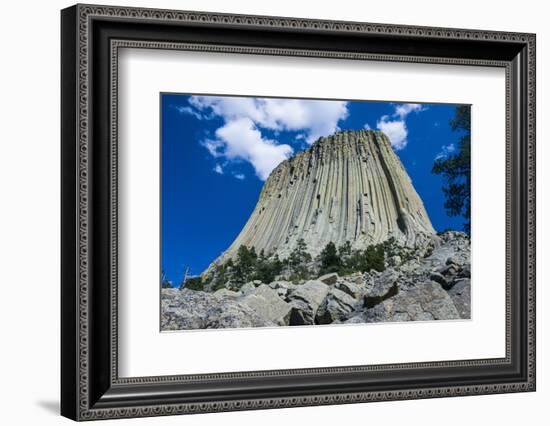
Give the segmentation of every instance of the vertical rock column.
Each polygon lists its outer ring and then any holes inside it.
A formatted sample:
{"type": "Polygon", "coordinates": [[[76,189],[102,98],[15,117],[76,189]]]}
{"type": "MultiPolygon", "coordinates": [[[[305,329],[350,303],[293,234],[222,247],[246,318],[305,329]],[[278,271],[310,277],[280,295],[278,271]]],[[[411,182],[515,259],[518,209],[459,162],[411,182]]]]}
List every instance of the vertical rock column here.
{"type": "Polygon", "coordinates": [[[386,135],[379,131],[361,130],[339,132],[329,137],[321,138],[310,147],[285,161],[275,168],[265,183],[256,206],[245,226],[232,244],[214,263],[219,263],[235,256],[240,245],[244,245],[271,255],[277,254],[282,258],[287,257],[300,239],[304,239],[311,254],[315,256],[332,240],[337,246],[349,241],[353,248],[362,249],[393,237],[406,246],[415,246],[419,237],[435,233],[423,204],[399,158],[394,152],[386,135]]]}

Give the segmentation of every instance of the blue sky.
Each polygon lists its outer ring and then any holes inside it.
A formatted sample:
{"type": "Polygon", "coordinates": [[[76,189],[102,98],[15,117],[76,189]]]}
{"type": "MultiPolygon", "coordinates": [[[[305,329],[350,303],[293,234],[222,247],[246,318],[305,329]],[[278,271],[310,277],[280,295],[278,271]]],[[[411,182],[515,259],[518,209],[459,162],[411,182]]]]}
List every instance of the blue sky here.
{"type": "Polygon", "coordinates": [[[190,266],[190,274],[199,274],[220,254],[224,251],[239,233],[253,209],[263,184],[273,168],[286,158],[306,148],[319,137],[331,134],[338,130],[349,130],[367,128],[382,130],[388,135],[396,152],[407,170],[436,230],[451,229],[462,230],[463,218],[448,216],[444,208],[443,179],[431,173],[434,159],[452,154],[457,148],[458,134],[450,129],[449,121],[454,115],[456,104],[423,104],[403,102],[334,101],[298,99],[202,96],[175,94],[161,94],[162,206],[162,267],[169,279],[177,285],[182,278],[185,266],[190,266]]]}

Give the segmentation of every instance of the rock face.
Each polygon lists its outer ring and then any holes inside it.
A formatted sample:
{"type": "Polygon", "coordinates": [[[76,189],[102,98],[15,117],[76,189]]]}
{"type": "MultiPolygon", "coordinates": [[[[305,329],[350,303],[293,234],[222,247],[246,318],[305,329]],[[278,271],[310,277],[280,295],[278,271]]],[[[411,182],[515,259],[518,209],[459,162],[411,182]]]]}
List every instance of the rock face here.
{"type": "Polygon", "coordinates": [[[406,171],[392,148],[386,135],[379,131],[361,130],[339,132],[329,137],[321,138],[310,147],[275,168],[265,183],[256,206],[245,226],[232,244],[214,263],[218,264],[235,257],[239,246],[255,247],[258,254],[261,250],[270,255],[278,254],[282,258],[287,257],[296,246],[300,238],[304,240],[312,256],[316,256],[329,241],[339,246],[349,240],[353,249],[365,249],[368,245],[380,243],[393,236],[402,245],[412,247],[424,244],[426,237],[435,233],[421,199],[416,192],[406,171]]]}

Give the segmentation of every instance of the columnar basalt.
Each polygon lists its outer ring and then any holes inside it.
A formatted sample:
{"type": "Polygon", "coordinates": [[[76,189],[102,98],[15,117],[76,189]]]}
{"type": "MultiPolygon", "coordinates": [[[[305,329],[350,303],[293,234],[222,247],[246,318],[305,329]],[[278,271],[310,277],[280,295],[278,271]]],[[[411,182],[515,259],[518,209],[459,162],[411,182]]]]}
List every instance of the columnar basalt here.
{"type": "Polygon", "coordinates": [[[342,131],[328,137],[321,138],[306,150],[283,162],[275,168],[265,183],[256,206],[245,226],[232,244],[214,263],[218,264],[235,257],[239,246],[254,247],[257,253],[263,250],[266,255],[278,255],[282,258],[287,257],[296,246],[300,238],[304,240],[311,255],[316,257],[331,240],[337,246],[349,241],[354,249],[365,249],[368,245],[380,243],[393,236],[402,246],[413,247],[418,246],[435,233],[424,206],[399,158],[394,152],[387,136],[383,132],[368,130],[342,131]]]}

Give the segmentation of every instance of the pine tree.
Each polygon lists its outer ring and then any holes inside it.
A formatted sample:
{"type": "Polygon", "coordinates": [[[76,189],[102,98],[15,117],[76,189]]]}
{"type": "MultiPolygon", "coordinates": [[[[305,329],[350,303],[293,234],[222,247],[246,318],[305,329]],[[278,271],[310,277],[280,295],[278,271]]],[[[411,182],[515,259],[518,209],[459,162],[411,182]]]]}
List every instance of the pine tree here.
{"type": "Polygon", "coordinates": [[[470,124],[471,116],[471,107],[467,105],[456,107],[455,117],[450,122],[451,130],[463,133],[458,142],[458,152],[443,158],[436,159],[433,165],[432,173],[442,175],[447,183],[443,188],[445,195],[445,202],[444,206],[449,216],[461,216],[465,219],[464,228],[465,232],[469,233],[471,224],[470,220],[471,186],[471,163],[470,159],[471,147],[471,128],[470,124]]]}

